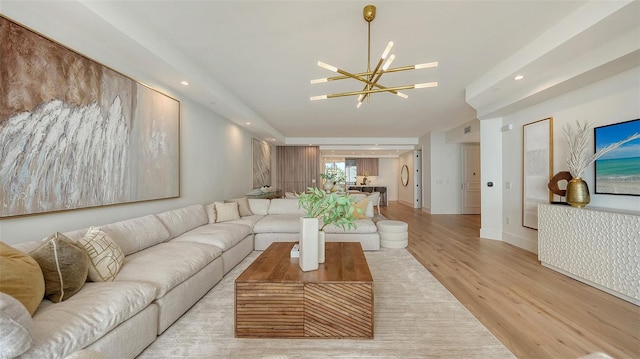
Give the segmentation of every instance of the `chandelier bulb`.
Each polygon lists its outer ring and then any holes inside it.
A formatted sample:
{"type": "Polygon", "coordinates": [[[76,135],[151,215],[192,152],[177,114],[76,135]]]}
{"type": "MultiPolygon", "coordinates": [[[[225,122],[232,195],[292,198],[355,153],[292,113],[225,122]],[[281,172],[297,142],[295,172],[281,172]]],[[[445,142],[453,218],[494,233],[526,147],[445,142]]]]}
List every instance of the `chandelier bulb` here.
{"type": "Polygon", "coordinates": [[[428,63],[425,63],[414,65],[414,69],[420,69],[436,67],[438,66],[438,62],[432,62],[428,63]]]}
{"type": "Polygon", "coordinates": [[[327,95],[318,95],[320,96],[316,96],[310,97],[310,99],[311,101],[327,99],[327,95]]]}
{"type": "Polygon", "coordinates": [[[395,58],[395,56],[393,53],[387,60],[383,66],[382,69],[384,71],[386,71],[389,67],[395,58]]]}
{"type": "Polygon", "coordinates": [[[400,92],[397,92],[396,95],[405,99],[408,98],[408,95],[405,94],[400,92]]]}
{"type": "Polygon", "coordinates": [[[315,84],[319,83],[328,82],[328,78],[322,78],[318,79],[315,79],[310,81],[311,84],[315,84]]]}
{"type": "Polygon", "coordinates": [[[384,51],[381,57],[383,59],[385,59],[391,50],[393,46],[393,41],[390,41],[384,51]]]}
{"type": "Polygon", "coordinates": [[[425,83],[415,84],[414,87],[415,89],[431,87],[435,87],[439,84],[436,82],[428,82],[430,83],[425,83]]]}
{"type": "Polygon", "coordinates": [[[360,108],[362,104],[362,102],[358,101],[357,106],[357,108],[360,108]]]}
{"type": "Polygon", "coordinates": [[[317,65],[320,67],[324,68],[330,71],[338,73],[338,69],[335,67],[327,64],[320,61],[318,61],[317,65]]]}

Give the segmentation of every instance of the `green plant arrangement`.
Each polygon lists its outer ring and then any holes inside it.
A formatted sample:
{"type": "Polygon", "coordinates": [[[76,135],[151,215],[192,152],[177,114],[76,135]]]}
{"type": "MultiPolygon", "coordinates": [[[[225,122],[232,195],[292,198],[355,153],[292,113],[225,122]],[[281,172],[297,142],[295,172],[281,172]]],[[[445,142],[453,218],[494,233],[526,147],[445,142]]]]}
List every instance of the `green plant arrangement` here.
{"type": "Polygon", "coordinates": [[[320,177],[324,179],[325,181],[334,183],[340,183],[345,181],[346,179],[346,175],[344,171],[342,169],[338,168],[333,168],[335,169],[327,169],[325,173],[321,174],[320,173],[320,177]]]}
{"type": "Polygon", "coordinates": [[[354,205],[353,198],[347,194],[341,195],[334,193],[327,194],[323,190],[313,187],[309,187],[306,192],[300,193],[296,195],[299,201],[299,208],[305,209],[307,218],[322,218],[323,224],[319,231],[321,231],[329,224],[334,224],[340,227],[344,230],[349,229],[356,228],[354,214],[356,210],[354,205]]]}

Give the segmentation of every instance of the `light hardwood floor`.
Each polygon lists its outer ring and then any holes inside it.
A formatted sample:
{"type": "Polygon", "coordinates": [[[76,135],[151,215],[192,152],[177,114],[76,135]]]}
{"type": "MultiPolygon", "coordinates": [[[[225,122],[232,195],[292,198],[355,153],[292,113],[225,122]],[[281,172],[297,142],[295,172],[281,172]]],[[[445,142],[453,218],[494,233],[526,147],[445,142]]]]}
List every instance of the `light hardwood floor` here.
{"type": "Polygon", "coordinates": [[[603,352],[615,358],[640,358],[640,308],[597,289],[541,266],[535,254],[503,242],[479,238],[480,215],[432,215],[397,202],[389,202],[389,206],[381,206],[382,214],[389,219],[403,220],[409,224],[409,251],[479,320],[510,350],[519,358],[576,358],[594,352],[603,352]]]}

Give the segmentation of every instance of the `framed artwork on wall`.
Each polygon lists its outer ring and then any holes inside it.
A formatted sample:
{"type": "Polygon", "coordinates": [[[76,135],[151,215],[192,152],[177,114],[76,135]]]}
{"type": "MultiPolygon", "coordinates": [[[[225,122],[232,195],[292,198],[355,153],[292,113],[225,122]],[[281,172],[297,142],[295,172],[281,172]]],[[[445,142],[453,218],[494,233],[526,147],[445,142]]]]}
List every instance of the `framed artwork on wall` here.
{"type": "Polygon", "coordinates": [[[252,142],[253,177],[252,184],[253,188],[259,188],[263,186],[271,186],[271,148],[269,144],[263,141],[258,140],[254,138],[252,142]]]}
{"type": "Polygon", "coordinates": [[[148,87],[0,15],[0,147],[0,218],[177,197],[180,195],[179,151],[180,102],[175,99],[148,87]]]}
{"type": "MultiPolygon", "coordinates": [[[[628,142],[606,154],[595,161],[595,194],[607,194],[640,196],[640,138],[632,141],[628,142]]],[[[640,133],[640,118],[635,120],[627,121],[594,128],[594,138],[595,152],[614,143],[618,142],[636,133],[640,133]]]]}
{"type": "Polygon", "coordinates": [[[538,204],[545,204],[551,202],[554,194],[550,192],[547,186],[553,175],[553,118],[550,117],[545,119],[530,123],[523,126],[523,144],[522,159],[523,163],[522,178],[522,225],[527,228],[538,229],[538,215],[537,210],[538,204]]]}

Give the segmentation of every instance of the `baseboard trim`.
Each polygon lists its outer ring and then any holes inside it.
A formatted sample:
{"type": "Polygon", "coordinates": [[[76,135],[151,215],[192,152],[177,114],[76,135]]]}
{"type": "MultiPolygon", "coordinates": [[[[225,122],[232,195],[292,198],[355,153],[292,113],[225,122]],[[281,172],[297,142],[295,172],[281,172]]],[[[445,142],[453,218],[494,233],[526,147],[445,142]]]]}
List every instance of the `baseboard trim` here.
{"type": "Polygon", "coordinates": [[[535,240],[510,233],[506,232],[502,232],[502,238],[505,242],[534,253],[538,254],[538,245],[537,240],[535,240]]]}
{"type": "Polygon", "coordinates": [[[502,233],[500,230],[490,229],[481,228],[480,231],[480,237],[486,239],[498,240],[502,240],[502,233]]]}

